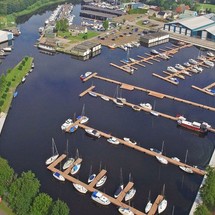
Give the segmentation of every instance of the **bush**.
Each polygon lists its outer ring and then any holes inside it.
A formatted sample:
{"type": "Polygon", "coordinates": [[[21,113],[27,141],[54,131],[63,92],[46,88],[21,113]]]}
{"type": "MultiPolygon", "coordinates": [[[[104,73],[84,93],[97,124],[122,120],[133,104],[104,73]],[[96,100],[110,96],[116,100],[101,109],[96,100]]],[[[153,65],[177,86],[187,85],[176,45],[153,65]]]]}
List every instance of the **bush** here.
{"type": "Polygon", "coordinates": [[[0,100],[0,105],[1,107],[4,103],[4,100],[0,100]]]}
{"type": "Polygon", "coordinates": [[[7,71],[8,75],[12,70],[13,69],[8,69],[7,71]]]}
{"type": "Polygon", "coordinates": [[[2,96],[3,100],[4,99],[8,96],[7,95],[5,92],[2,96]]]}
{"type": "Polygon", "coordinates": [[[6,93],[10,90],[8,89],[10,88],[6,87],[5,92],[6,93]]]}
{"type": "Polygon", "coordinates": [[[11,81],[8,81],[7,84],[8,87],[10,87],[11,83],[11,81]]]}
{"type": "Polygon", "coordinates": [[[21,71],[23,67],[22,65],[19,65],[18,69],[21,71]]]}

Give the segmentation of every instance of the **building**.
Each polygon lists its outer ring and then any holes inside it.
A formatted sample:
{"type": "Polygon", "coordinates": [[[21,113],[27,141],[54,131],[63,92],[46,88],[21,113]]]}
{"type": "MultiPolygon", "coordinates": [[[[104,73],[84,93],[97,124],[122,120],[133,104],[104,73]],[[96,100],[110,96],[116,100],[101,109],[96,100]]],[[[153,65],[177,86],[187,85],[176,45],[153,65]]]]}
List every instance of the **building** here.
{"type": "Polygon", "coordinates": [[[160,44],[167,43],[169,40],[169,34],[162,32],[157,32],[155,33],[147,34],[143,36],[140,37],[140,41],[141,45],[148,47],[152,47],[160,44]]]}
{"type": "Polygon", "coordinates": [[[87,33],[88,31],[86,26],[75,25],[73,24],[69,26],[69,31],[71,32],[72,36],[75,36],[81,33],[87,33]]]}
{"type": "Polygon", "coordinates": [[[178,20],[165,24],[164,25],[164,30],[172,32],[179,34],[186,35],[190,37],[194,37],[199,38],[206,40],[210,40],[215,41],[215,21],[205,16],[198,16],[200,17],[185,18],[187,19],[178,20]]]}
{"type": "Polygon", "coordinates": [[[161,19],[165,19],[169,16],[168,15],[167,13],[163,11],[159,11],[156,15],[156,18],[161,19]]]}
{"type": "Polygon", "coordinates": [[[13,33],[5,31],[1,31],[0,29],[0,43],[8,42],[8,41],[12,40],[14,36],[13,37],[13,33]]]}
{"type": "Polygon", "coordinates": [[[186,10],[185,9],[183,13],[179,15],[179,19],[189,18],[193,17],[197,17],[198,15],[197,11],[186,10]]]}

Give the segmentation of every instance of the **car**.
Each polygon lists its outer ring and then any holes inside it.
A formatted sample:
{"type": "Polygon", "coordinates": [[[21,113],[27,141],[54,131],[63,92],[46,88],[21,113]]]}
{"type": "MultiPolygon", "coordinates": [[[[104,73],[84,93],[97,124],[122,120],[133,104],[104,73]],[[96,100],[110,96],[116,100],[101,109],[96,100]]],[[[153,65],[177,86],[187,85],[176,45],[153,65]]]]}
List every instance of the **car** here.
{"type": "Polygon", "coordinates": [[[146,25],[150,23],[150,21],[149,20],[145,20],[141,23],[145,25],[146,25]]]}

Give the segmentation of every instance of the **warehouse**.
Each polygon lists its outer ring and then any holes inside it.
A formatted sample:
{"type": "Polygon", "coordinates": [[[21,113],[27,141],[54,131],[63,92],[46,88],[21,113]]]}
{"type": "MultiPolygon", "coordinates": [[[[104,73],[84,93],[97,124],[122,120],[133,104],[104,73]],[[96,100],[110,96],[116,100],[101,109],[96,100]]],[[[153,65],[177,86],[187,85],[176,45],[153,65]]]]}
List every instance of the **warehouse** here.
{"type": "Polygon", "coordinates": [[[13,33],[5,31],[1,31],[0,29],[0,43],[3,43],[9,41],[13,39],[13,33]]]}
{"type": "Polygon", "coordinates": [[[166,24],[164,26],[164,30],[176,33],[193,37],[200,38],[206,40],[210,40],[215,41],[215,29],[214,31],[215,25],[215,21],[205,16],[200,16],[198,17],[188,18],[174,21],[166,24]]]}

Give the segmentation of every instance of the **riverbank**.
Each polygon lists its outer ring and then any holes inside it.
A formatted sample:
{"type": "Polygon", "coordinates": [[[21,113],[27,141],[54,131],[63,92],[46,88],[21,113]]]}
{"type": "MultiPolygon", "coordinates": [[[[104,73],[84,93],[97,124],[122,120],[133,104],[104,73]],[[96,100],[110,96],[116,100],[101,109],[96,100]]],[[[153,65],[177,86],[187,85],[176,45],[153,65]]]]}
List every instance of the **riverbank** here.
{"type": "Polygon", "coordinates": [[[0,204],[0,214],[3,215],[14,215],[14,213],[12,211],[3,200],[0,204]]]}

